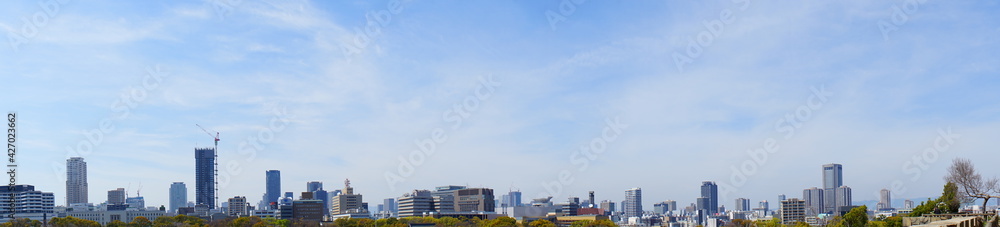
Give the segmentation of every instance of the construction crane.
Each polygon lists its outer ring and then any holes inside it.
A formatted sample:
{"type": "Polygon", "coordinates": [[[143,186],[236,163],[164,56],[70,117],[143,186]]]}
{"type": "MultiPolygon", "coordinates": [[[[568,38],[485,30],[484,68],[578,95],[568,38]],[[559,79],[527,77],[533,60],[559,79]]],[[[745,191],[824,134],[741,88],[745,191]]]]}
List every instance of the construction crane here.
{"type": "Polygon", "coordinates": [[[215,153],[213,161],[214,171],[214,176],[213,180],[214,184],[214,190],[215,192],[213,196],[213,206],[217,206],[218,196],[218,180],[217,182],[218,176],[218,144],[220,140],[220,133],[216,131],[211,131],[216,133],[214,135],[208,130],[198,124],[195,125],[203,130],[207,134],[214,139],[214,148],[213,152],[215,153]]]}

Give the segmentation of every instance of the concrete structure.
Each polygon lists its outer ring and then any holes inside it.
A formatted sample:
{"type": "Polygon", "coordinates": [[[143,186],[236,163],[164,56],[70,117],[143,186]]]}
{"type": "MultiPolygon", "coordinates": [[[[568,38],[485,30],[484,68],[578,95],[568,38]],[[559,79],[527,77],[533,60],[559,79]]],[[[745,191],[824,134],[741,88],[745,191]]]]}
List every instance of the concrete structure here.
{"type": "Polygon", "coordinates": [[[10,208],[14,207],[14,218],[26,218],[34,220],[42,220],[46,218],[52,218],[54,213],[54,195],[50,192],[37,191],[33,185],[17,185],[10,187],[5,185],[0,187],[0,221],[5,222],[10,221],[9,216],[11,212],[10,208]],[[11,201],[14,202],[12,206],[11,201]]]}
{"type": "Polygon", "coordinates": [[[264,205],[273,202],[277,203],[281,196],[281,185],[280,170],[268,170],[266,172],[264,201],[264,205]]]}
{"type": "Polygon", "coordinates": [[[398,217],[398,207],[394,198],[385,198],[383,201],[383,211],[387,213],[392,217],[398,217]]]}
{"type": "Polygon", "coordinates": [[[453,194],[455,212],[495,212],[496,205],[493,189],[485,188],[468,188],[454,191],[454,196],[453,194]]]}
{"type": "Polygon", "coordinates": [[[215,148],[196,148],[195,151],[195,188],[195,204],[203,204],[207,205],[209,209],[216,209],[216,189],[217,185],[216,178],[216,159],[217,157],[215,148]]]}
{"type": "Polygon", "coordinates": [[[170,187],[169,192],[169,209],[168,211],[172,213],[176,213],[180,207],[186,206],[187,196],[187,190],[186,185],[182,182],[173,182],[170,187]]]}
{"type": "Polygon", "coordinates": [[[835,205],[838,207],[834,210],[835,214],[844,213],[848,212],[851,208],[844,208],[847,207],[853,207],[852,200],[852,191],[850,187],[846,186],[841,186],[836,189],[837,199],[835,205]]]}
{"type": "Polygon", "coordinates": [[[782,224],[787,225],[794,225],[798,222],[805,222],[806,210],[805,201],[795,198],[791,198],[781,202],[781,207],[780,209],[782,224]]]}
{"type": "Polygon", "coordinates": [[[227,204],[228,209],[227,210],[227,214],[230,216],[241,217],[246,216],[250,216],[251,212],[250,211],[250,206],[245,196],[236,196],[228,199],[227,204]]]}
{"type": "Polygon", "coordinates": [[[750,200],[745,198],[737,198],[736,201],[735,211],[750,211],[751,207],[750,204],[750,200]]]}
{"type": "Polygon", "coordinates": [[[633,189],[626,190],[626,194],[624,204],[625,209],[623,210],[625,213],[625,217],[641,217],[643,211],[642,207],[642,203],[641,188],[631,188],[633,189]]]}
{"type": "Polygon", "coordinates": [[[102,225],[106,225],[110,222],[117,220],[127,223],[132,221],[136,217],[142,216],[151,221],[155,220],[157,217],[164,216],[167,212],[156,210],[117,210],[113,211],[91,210],[80,211],[74,210],[75,211],[64,212],[56,214],[59,217],[64,217],[71,216],[82,219],[96,221],[102,225]]]}
{"type": "Polygon", "coordinates": [[[88,203],[88,198],[89,194],[88,190],[87,169],[87,165],[82,157],[74,157],[67,159],[66,170],[66,205],[82,203],[88,203]]]}
{"type": "Polygon", "coordinates": [[[144,199],[144,197],[138,196],[136,197],[129,197],[125,199],[125,203],[127,207],[133,210],[144,210],[146,209],[144,199]]]}
{"type": "Polygon", "coordinates": [[[293,201],[292,210],[292,217],[295,221],[300,219],[308,221],[322,221],[323,217],[323,207],[322,200],[297,200],[293,201]]]}
{"type": "Polygon", "coordinates": [[[334,196],[332,202],[332,206],[330,214],[333,215],[337,214],[358,213],[351,210],[359,211],[358,209],[362,208],[363,198],[361,194],[355,194],[352,187],[350,185],[350,181],[345,179],[345,187],[341,194],[334,196]]]}
{"type": "Polygon", "coordinates": [[[126,192],[124,188],[118,188],[114,190],[109,190],[107,194],[107,204],[110,205],[119,205],[126,204],[126,192]]]}
{"type": "Polygon", "coordinates": [[[718,187],[716,183],[711,181],[703,181],[701,187],[701,196],[707,199],[707,203],[705,207],[702,207],[702,204],[699,204],[699,209],[706,210],[706,213],[710,215],[714,214],[719,213],[719,206],[718,199],[719,201],[718,191],[718,187]]]}
{"type": "Polygon", "coordinates": [[[817,215],[823,213],[825,208],[824,201],[825,199],[824,194],[824,190],[816,187],[805,189],[803,191],[803,199],[805,203],[806,207],[806,215],[817,215]]]}
{"type": "Polygon", "coordinates": [[[323,183],[318,181],[309,181],[311,182],[307,182],[307,189],[306,191],[312,192],[323,189],[323,183]]]}
{"type": "Polygon", "coordinates": [[[913,209],[915,208],[914,203],[912,200],[904,200],[904,209],[913,209]]]}
{"type": "Polygon", "coordinates": [[[423,216],[424,213],[434,212],[435,210],[434,198],[432,196],[430,191],[426,190],[415,190],[398,198],[398,216],[401,217],[423,216]]]}
{"type": "Polygon", "coordinates": [[[832,164],[826,164],[822,166],[823,191],[824,198],[823,205],[824,207],[821,213],[829,213],[838,211],[838,206],[836,201],[838,201],[842,199],[836,190],[841,186],[843,186],[843,165],[831,163],[832,164]]]}
{"type": "Polygon", "coordinates": [[[600,209],[601,208],[607,213],[611,213],[616,211],[615,206],[616,208],[616,206],[615,202],[608,200],[603,200],[600,205],[600,209]]]}
{"type": "Polygon", "coordinates": [[[880,196],[879,201],[876,205],[876,210],[879,211],[883,211],[892,210],[891,201],[891,191],[887,189],[884,188],[880,190],[880,196]]]}

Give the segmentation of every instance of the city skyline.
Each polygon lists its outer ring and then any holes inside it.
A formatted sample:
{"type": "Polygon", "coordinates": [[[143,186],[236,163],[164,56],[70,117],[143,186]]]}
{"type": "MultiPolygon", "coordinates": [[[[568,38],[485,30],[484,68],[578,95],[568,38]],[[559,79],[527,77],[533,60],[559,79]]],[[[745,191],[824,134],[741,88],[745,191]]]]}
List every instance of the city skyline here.
{"type": "MultiPolygon", "coordinates": [[[[730,205],[738,197],[777,206],[776,195],[800,196],[805,188],[823,187],[819,167],[831,163],[843,164],[843,181],[855,201],[877,201],[881,188],[892,190],[892,198],[919,201],[939,195],[950,159],[993,156],[1000,133],[1000,104],[994,98],[1000,84],[1000,64],[996,2],[958,3],[928,2],[900,22],[892,9],[901,3],[858,1],[776,3],[735,1],[704,2],[586,2],[563,14],[560,2],[460,2],[406,1],[391,13],[386,2],[243,1],[221,12],[205,1],[65,3],[55,13],[34,2],[9,2],[0,11],[0,30],[7,38],[24,37],[23,43],[0,38],[0,68],[3,72],[0,107],[18,113],[19,182],[55,194],[56,205],[68,203],[66,159],[82,156],[87,165],[88,203],[105,202],[107,191],[123,187],[130,196],[141,186],[146,205],[169,205],[169,185],[183,181],[191,201],[212,193],[196,180],[195,149],[218,146],[218,182],[217,204],[241,195],[255,205],[265,192],[266,170],[281,170],[281,192],[300,192],[308,181],[324,182],[329,190],[348,177],[369,202],[444,185],[491,188],[501,195],[513,189],[523,192],[523,202],[552,194],[557,202],[595,192],[597,201],[623,201],[629,188],[643,188],[644,208],[665,200],[694,203],[703,180],[718,183],[719,205],[730,205]],[[31,23],[32,16],[53,13],[42,27],[31,23]],[[24,26],[37,28],[36,35],[24,36],[24,26]],[[630,172],[657,168],[657,174],[630,172]]],[[[999,166],[978,165],[983,173],[1000,173],[999,166]]]]}

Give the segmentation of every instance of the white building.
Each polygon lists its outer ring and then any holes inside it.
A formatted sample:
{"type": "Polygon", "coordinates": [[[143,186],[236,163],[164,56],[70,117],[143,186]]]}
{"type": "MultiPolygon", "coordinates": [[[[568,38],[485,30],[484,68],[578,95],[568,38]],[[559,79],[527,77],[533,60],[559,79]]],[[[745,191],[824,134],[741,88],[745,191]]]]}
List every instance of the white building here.
{"type": "Polygon", "coordinates": [[[116,210],[112,211],[96,210],[87,210],[79,211],[76,210],[72,211],[68,211],[55,214],[59,217],[63,217],[72,216],[77,218],[95,221],[103,225],[105,225],[112,221],[117,220],[124,222],[130,222],[136,217],[142,216],[152,221],[161,216],[165,216],[165,211],[153,210],[116,210]]]}

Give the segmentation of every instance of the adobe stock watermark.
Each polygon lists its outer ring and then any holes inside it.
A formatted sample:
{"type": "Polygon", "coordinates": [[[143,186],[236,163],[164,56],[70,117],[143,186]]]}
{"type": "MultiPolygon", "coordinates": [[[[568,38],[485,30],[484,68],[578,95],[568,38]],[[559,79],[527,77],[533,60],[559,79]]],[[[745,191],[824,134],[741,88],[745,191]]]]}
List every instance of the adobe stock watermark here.
{"type": "Polygon", "coordinates": [[[12,50],[17,51],[19,50],[21,46],[27,44],[39,34],[40,30],[48,25],[50,21],[58,15],[63,5],[67,4],[70,0],[47,0],[47,1],[38,1],[39,10],[35,12],[29,17],[21,17],[22,24],[19,32],[15,31],[8,31],[8,42],[12,50]]]}
{"type": "Polygon", "coordinates": [[[545,190],[534,198],[544,198],[548,196],[556,197],[561,195],[565,186],[569,186],[575,182],[574,173],[584,173],[589,167],[592,161],[596,161],[599,156],[607,151],[610,144],[618,140],[618,137],[630,126],[621,122],[619,117],[605,118],[605,124],[600,135],[593,138],[586,144],[580,146],[578,150],[571,152],[569,159],[570,164],[578,167],[574,169],[564,169],[559,172],[555,180],[540,183],[545,190]]]}
{"type": "Polygon", "coordinates": [[[805,103],[799,106],[793,111],[788,113],[782,118],[775,121],[774,128],[775,132],[783,135],[780,140],[770,137],[763,140],[760,147],[753,148],[746,150],[746,154],[750,157],[739,164],[730,166],[731,172],[728,183],[717,182],[720,190],[720,196],[728,199],[728,195],[737,191],[746,184],[749,178],[755,175],[760,168],[767,164],[770,155],[777,153],[781,149],[780,142],[792,140],[796,134],[796,130],[801,129],[805,123],[812,119],[814,112],[822,110],[825,105],[834,94],[826,90],[825,85],[821,85],[818,87],[810,87],[811,94],[805,99],[805,103]]]}
{"type": "Polygon", "coordinates": [[[405,155],[400,155],[396,158],[400,161],[395,170],[384,171],[384,178],[391,191],[395,191],[398,184],[407,180],[405,179],[414,175],[416,171],[426,160],[434,155],[438,146],[448,141],[449,132],[454,132],[461,128],[463,122],[480,109],[481,103],[487,101],[492,98],[496,91],[502,84],[496,81],[492,75],[485,77],[480,77],[476,88],[459,103],[455,103],[451,109],[445,110],[442,114],[442,120],[446,123],[450,123],[452,127],[439,127],[432,129],[427,138],[414,140],[417,149],[412,150],[405,155]]]}
{"type": "Polygon", "coordinates": [[[919,10],[921,5],[926,3],[927,0],[906,0],[902,5],[895,4],[890,8],[891,12],[889,21],[883,20],[878,20],[877,25],[885,41],[889,40],[890,33],[900,29],[898,27],[905,25],[908,21],[911,15],[915,14],[919,10]]]}
{"type": "Polygon", "coordinates": [[[392,21],[394,15],[398,16],[403,11],[405,7],[411,0],[391,0],[386,4],[386,9],[377,11],[370,11],[365,14],[366,22],[364,28],[358,27],[354,27],[354,35],[350,42],[341,45],[342,52],[347,60],[351,61],[355,55],[359,54],[363,51],[383,34],[383,29],[387,27],[392,21]]]}
{"type": "MultiPolygon", "coordinates": [[[[725,8],[719,12],[717,19],[703,21],[702,25],[706,28],[694,37],[688,37],[688,43],[683,52],[674,51],[672,57],[678,72],[683,73],[685,65],[691,64],[702,55],[705,49],[713,44],[716,39],[724,34],[726,26],[736,22],[738,18],[734,14],[734,10],[730,8],[725,8]]],[[[746,11],[750,6],[750,0],[731,0],[735,5],[733,6],[741,12],[746,11]]]]}
{"type": "MultiPolygon", "coordinates": [[[[75,157],[85,157],[91,155],[104,141],[105,136],[112,133],[116,130],[115,122],[127,119],[136,108],[149,97],[151,93],[157,90],[163,82],[164,78],[169,76],[169,72],[164,72],[160,65],[151,66],[146,68],[146,73],[140,78],[139,85],[131,86],[127,87],[120,95],[118,99],[114,100],[111,106],[111,116],[106,117],[98,121],[96,126],[89,130],[85,130],[80,133],[84,136],[73,146],[65,146],[66,158],[75,157]]],[[[53,170],[59,181],[65,181],[66,168],[64,162],[54,161],[51,164],[53,170]]]]}
{"type": "MultiPolygon", "coordinates": [[[[913,153],[909,160],[904,162],[901,167],[901,171],[906,175],[910,176],[909,184],[917,182],[930,167],[938,162],[941,153],[950,151],[953,145],[961,138],[961,134],[954,133],[951,127],[937,129],[937,135],[929,146],[920,151],[913,153]]],[[[890,183],[889,188],[895,196],[902,198],[908,190],[907,183],[900,179],[896,179],[890,183]]],[[[875,191],[876,199],[879,195],[879,191],[875,191]]]]}
{"type": "Polygon", "coordinates": [[[586,0],[562,0],[558,6],[558,12],[552,10],[548,10],[544,13],[552,31],[555,31],[558,24],[559,23],[566,21],[568,17],[575,13],[578,6],[586,2],[586,0]]]}
{"type": "Polygon", "coordinates": [[[248,136],[244,141],[240,142],[237,146],[237,154],[244,159],[229,160],[223,165],[224,169],[218,175],[220,189],[225,189],[230,184],[232,177],[240,175],[243,169],[240,160],[246,163],[250,163],[254,161],[258,153],[267,149],[267,146],[274,142],[275,134],[284,132],[294,116],[290,115],[286,107],[276,107],[271,110],[272,114],[266,125],[268,127],[259,129],[255,135],[248,136]]]}

